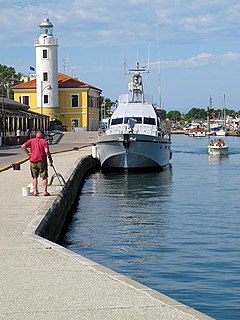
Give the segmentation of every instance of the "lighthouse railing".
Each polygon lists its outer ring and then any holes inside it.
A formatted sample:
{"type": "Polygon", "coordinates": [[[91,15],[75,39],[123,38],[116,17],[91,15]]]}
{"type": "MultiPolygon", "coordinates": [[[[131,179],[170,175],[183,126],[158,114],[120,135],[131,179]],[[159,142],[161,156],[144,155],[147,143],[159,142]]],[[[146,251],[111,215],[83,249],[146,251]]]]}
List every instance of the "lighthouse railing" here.
{"type": "Polygon", "coordinates": [[[40,39],[36,39],[34,42],[35,45],[44,44],[51,44],[58,45],[58,39],[55,39],[51,37],[46,37],[44,38],[45,37],[41,38],[41,41],[40,39]]]}

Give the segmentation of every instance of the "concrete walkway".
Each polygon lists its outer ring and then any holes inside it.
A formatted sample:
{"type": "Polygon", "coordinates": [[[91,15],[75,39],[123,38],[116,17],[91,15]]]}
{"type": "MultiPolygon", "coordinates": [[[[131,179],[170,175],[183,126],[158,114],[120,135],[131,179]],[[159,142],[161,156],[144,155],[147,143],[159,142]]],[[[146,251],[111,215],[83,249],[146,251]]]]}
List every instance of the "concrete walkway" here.
{"type": "MultiPolygon", "coordinates": [[[[24,162],[21,166],[21,170],[10,169],[0,173],[0,302],[0,319],[52,320],[69,319],[106,320],[110,319],[129,320],[151,319],[162,320],[191,320],[198,319],[206,320],[210,318],[163,295],[91,261],[41,237],[34,234],[35,229],[62,188],[55,179],[53,185],[49,187],[50,197],[44,197],[41,192],[38,197],[28,196],[22,197],[22,186],[30,184],[29,162],[24,162]]],[[[54,165],[63,176],[67,180],[81,158],[91,153],[91,147],[62,153],[53,154],[54,165]]],[[[92,133],[66,135],[62,143],[69,137],[69,146],[91,142],[96,135],[92,133]],[[73,141],[75,136],[77,140],[73,141]]],[[[55,173],[49,168],[50,177],[55,173]]],[[[42,188],[40,183],[40,193],[42,188]]]]}

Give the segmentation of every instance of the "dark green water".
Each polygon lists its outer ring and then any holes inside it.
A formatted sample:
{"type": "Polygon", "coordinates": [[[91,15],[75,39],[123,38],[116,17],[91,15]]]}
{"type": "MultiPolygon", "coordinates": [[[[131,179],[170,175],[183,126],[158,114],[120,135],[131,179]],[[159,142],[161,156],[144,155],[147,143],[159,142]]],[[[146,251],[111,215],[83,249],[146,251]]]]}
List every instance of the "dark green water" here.
{"type": "Polygon", "coordinates": [[[225,141],[229,144],[229,155],[225,157],[209,157],[207,153],[208,138],[191,138],[182,135],[173,137],[173,157],[170,168],[160,173],[140,174],[104,174],[98,172],[88,177],[81,194],[78,207],[65,239],[65,246],[76,252],[165,294],[219,320],[229,320],[240,319],[240,186],[240,137],[226,137],[225,141]]]}

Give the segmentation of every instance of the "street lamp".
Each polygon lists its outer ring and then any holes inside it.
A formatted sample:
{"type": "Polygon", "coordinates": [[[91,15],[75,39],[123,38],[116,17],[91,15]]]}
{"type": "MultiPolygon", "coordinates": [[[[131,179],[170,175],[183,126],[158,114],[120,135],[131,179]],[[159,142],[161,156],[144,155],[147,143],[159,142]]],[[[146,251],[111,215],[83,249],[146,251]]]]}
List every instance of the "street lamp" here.
{"type": "Polygon", "coordinates": [[[4,109],[4,87],[5,83],[4,74],[4,69],[2,65],[2,113],[1,111],[2,115],[2,127],[1,125],[2,129],[1,127],[2,131],[2,145],[4,144],[4,140],[5,128],[5,124],[4,109]]]}
{"type": "Polygon", "coordinates": [[[2,123],[1,127],[2,145],[4,144],[5,130],[6,128],[4,110],[4,89],[6,89],[7,93],[7,98],[9,98],[9,91],[10,87],[13,83],[13,80],[11,79],[9,79],[6,81],[4,73],[4,67],[2,64],[2,78],[0,82],[2,86],[2,99],[1,122],[2,123]]]}
{"type": "MultiPolygon", "coordinates": [[[[50,90],[52,90],[52,88],[50,84],[49,84],[44,87],[43,86],[43,81],[41,81],[41,101],[40,105],[41,115],[42,117],[43,111],[43,93],[45,89],[50,90]]],[[[43,120],[41,116],[41,126],[43,126],[43,120]]]]}
{"type": "Polygon", "coordinates": [[[43,86],[43,81],[41,81],[41,106],[40,104],[41,110],[41,115],[43,112],[43,93],[45,89],[52,90],[52,88],[50,84],[49,84],[44,87],[43,86]]]}
{"type": "Polygon", "coordinates": [[[106,101],[104,98],[103,101],[101,105],[101,120],[102,122],[105,118],[105,113],[106,101]]]}

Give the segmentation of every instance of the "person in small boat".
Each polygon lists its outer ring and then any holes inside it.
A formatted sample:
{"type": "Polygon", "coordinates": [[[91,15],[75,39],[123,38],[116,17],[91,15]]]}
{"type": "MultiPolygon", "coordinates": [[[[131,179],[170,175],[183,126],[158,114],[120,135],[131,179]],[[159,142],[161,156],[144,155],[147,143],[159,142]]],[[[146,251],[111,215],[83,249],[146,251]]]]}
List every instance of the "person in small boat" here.
{"type": "Polygon", "coordinates": [[[212,139],[209,144],[210,146],[214,146],[214,143],[212,139]]]}
{"type": "Polygon", "coordinates": [[[219,138],[216,145],[220,147],[222,146],[222,140],[220,139],[219,138]]]}

